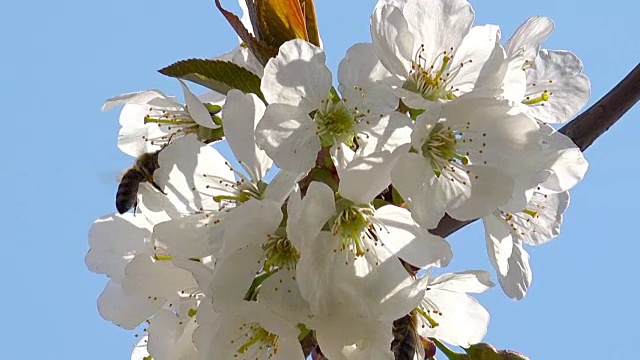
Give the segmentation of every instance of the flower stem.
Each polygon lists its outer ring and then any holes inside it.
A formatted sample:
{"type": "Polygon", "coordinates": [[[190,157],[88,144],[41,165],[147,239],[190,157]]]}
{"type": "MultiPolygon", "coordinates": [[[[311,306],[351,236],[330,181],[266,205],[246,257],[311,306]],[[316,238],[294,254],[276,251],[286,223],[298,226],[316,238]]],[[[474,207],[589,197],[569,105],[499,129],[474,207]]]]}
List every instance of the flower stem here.
{"type": "Polygon", "coordinates": [[[467,355],[465,354],[457,353],[453,351],[443,343],[438,340],[439,339],[433,338],[429,338],[430,340],[434,342],[434,343],[441,352],[444,353],[447,358],[451,360],[467,360],[469,359],[467,355]]]}

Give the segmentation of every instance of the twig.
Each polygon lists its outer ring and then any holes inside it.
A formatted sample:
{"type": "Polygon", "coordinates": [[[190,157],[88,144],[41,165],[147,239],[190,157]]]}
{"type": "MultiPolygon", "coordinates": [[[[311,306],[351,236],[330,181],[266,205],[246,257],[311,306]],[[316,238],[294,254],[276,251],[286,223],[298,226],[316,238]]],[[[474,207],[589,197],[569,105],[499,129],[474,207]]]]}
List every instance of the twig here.
{"type": "MultiPolygon", "coordinates": [[[[607,94],[592,106],[563,127],[558,131],[570,137],[576,145],[583,151],[587,149],[591,144],[614,124],[634,105],[640,100],[640,63],[634,69],[607,94]]],[[[476,220],[464,221],[460,221],[452,218],[447,215],[440,221],[436,229],[430,230],[433,234],[445,237],[450,235],[476,220]]]]}

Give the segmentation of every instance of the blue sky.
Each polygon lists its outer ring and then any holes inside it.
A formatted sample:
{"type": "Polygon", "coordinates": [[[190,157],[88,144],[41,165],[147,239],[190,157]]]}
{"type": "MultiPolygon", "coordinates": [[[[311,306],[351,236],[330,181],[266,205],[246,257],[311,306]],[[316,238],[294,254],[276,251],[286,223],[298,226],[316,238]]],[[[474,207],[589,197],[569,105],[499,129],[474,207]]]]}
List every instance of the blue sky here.
{"type": "MultiPolygon", "coordinates": [[[[116,149],[118,111],[100,113],[103,100],[115,94],[158,87],[170,94],[180,94],[178,83],[154,71],[184,57],[213,57],[235,46],[236,37],[210,0],[174,1],[150,0],[100,2],[59,0],[54,2],[36,1],[7,1],[0,12],[2,86],[0,90],[5,114],[0,181],[2,243],[5,249],[0,264],[0,283],[3,287],[3,359],[129,359],[134,334],[118,328],[99,317],[95,302],[107,279],[86,271],[87,231],[95,218],[113,211],[117,173],[130,165],[133,160],[116,149]]],[[[586,153],[591,166],[585,180],[574,191],[560,239],[531,250],[534,282],[525,300],[516,303],[506,298],[498,288],[479,297],[493,316],[486,340],[498,346],[523,351],[533,359],[582,358],[624,359],[635,350],[633,344],[640,342],[640,321],[634,289],[637,282],[638,220],[640,162],[634,159],[640,147],[640,107],[636,107],[586,153]]],[[[637,19],[640,3],[620,0],[521,2],[503,0],[483,1],[473,1],[477,24],[494,23],[501,25],[505,38],[530,15],[544,15],[555,19],[556,29],[544,47],[574,51],[583,61],[592,85],[592,103],[601,97],[640,61],[640,43],[637,39],[637,19]]],[[[375,0],[340,1],[319,0],[316,8],[330,66],[333,70],[352,43],[369,41],[368,18],[375,0]]],[[[451,270],[488,269],[481,226],[475,224],[449,238],[456,252],[451,270]]],[[[236,0],[222,1],[232,9],[236,0]]]]}

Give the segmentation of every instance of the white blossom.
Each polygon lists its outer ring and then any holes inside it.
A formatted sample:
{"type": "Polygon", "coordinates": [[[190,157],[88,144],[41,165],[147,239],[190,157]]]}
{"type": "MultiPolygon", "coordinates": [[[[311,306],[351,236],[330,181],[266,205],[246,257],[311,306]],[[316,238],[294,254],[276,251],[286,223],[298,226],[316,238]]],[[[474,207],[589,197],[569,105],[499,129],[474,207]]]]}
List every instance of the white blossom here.
{"type": "Polygon", "coordinates": [[[401,97],[404,103],[413,108],[426,109],[431,102],[448,101],[473,90],[481,68],[492,52],[499,30],[497,26],[489,25],[472,27],[474,12],[470,4],[464,0],[423,0],[391,1],[383,0],[378,3],[371,18],[371,34],[376,53],[384,66],[394,76],[390,83],[401,97]]]}
{"type": "Polygon", "coordinates": [[[507,59],[512,59],[518,56],[523,57],[523,62],[511,67],[512,71],[524,70],[526,77],[526,88],[524,94],[519,93],[512,99],[522,103],[532,117],[548,123],[560,123],[568,120],[573,116],[587,103],[590,93],[590,83],[587,77],[582,73],[583,65],[580,59],[570,51],[541,49],[541,44],[552,32],[554,25],[550,18],[535,16],[530,18],[518,28],[505,45],[507,59]]]}
{"type": "Polygon", "coordinates": [[[259,147],[267,152],[279,168],[296,173],[306,173],[314,166],[318,152],[323,147],[330,147],[330,153],[335,157],[338,150],[342,147],[352,148],[357,135],[370,132],[382,116],[391,112],[397,107],[398,101],[388,86],[378,83],[371,78],[372,72],[382,72],[371,46],[366,44],[357,44],[350,48],[340,65],[338,73],[340,96],[331,93],[331,73],[325,64],[325,55],[322,49],[298,39],[286,42],[280,48],[278,55],[267,63],[261,85],[261,89],[268,103],[264,116],[258,125],[256,139],[259,147]]]}
{"type": "Polygon", "coordinates": [[[569,192],[554,193],[535,191],[527,207],[521,211],[512,213],[498,209],[490,215],[483,218],[487,248],[490,260],[497,273],[500,284],[506,295],[513,299],[520,300],[525,296],[532,280],[532,272],[529,262],[529,255],[524,248],[524,244],[534,246],[543,244],[558,236],[563,214],[569,203],[569,192]]]}
{"type": "Polygon", "coordinates": [[[463,96],[444,105],[434,107],[418,117],[411,139],[414,151],[401,155],[391,173],[392,182],[409,207],[413,217],[419,224],[427,228],[434,228],[446,212],[458,220],[469,220],[487,215],[510,200],[517,181],[525,190],[542,182],[540,172],[544,170],[533,166],[541,155],[540,133],[538,124],[514,107],[508,101],[470,96],[463,96]],[[529,161],[523,162],[523,157],[529,161]]]}
{"type": "Polygon", "coordinates": [[[330,315],[337,308],[345,308],[363,317],[394,320],[404,311],[411,309],[418,293],[417,286],[397,257],[419,267],[436,266],[446,266],[451,258],[451,248],[442,238],[432,235],[412,221],[407,210],[390,205],[377,209],[368,204],[356,204],[347,199],[334,200],[333,191],[324,183],[312,182],[301,202],[290,206],[288,213],[287,230],[292,242],[300,252],[300,259],[296,267],[298,284],[302,295],[309,303],[313,314],[320,316],[330,315]]]}
{"type": "Polygon", "coordinates": [[[419,317],[423,325],[418,327],[419,333],[424,337],[435,337],[452,345],[466,347],[482,341],[487,331],[490,316],[487,310],[474,298],[467,293],[482,293],[495,285],[489,279],[489,273],[482,271],[468,271],[464,272],[446,274],[428,279],[425,296],[418,308],[419,317]]]}
{"type": "Polygon", "coordinates": [[[118,146],[124,153],[136,157],[145,152],[153,152],[158,150],[171,139],[191,133],[199,134],[201,127],[212,129],[220,128],[219,124],[214,123],[211,113],[203,103],[220,106],[224,100],[224,96],[214,92],[209,92],[198,97],[191,92],[183,81],[179,80],[182,88],[186,104],[182,104],[172,97],[167,96],[158,90],[149,90],[124,94],[108,99],[101,110],[106,111],[124,103],[119,119],[121,127],[118,138],[118,146]]]}

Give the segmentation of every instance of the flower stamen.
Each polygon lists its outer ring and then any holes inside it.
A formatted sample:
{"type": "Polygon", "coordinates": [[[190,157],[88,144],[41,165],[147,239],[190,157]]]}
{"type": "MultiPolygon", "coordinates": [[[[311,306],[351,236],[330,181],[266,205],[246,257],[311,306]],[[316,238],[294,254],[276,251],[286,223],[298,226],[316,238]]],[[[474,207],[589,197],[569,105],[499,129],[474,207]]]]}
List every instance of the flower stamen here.
{"type": "Polygon", "coordinates": [[[348,250],[358,256],[364,256],[367,250],[363,240],[363,235],[369,237],[377,242],[377,235],[374,228],[372,219],[374,212],[373,208],[370,206],[361,207],[356,205],[348,199],[342,198],[335,203],[338,210],[338,215],[334,219],[331,231],[334,236],[339,235],[341,239],[340,251],[348,250]]]}
{"type": "Polygon", "coordinates": [[[284,228],[283,231],[277,231],[276,234],[269,234],[266,242],[262,246],[262,248],[265,252],[265,260],[263,268],[263,271],[268,272],[275,268],[279,268],[294,269],[300,256],[298,251],[288,238],[284,235],[280,235],[280,233],[284,233],[284,228]]]}

